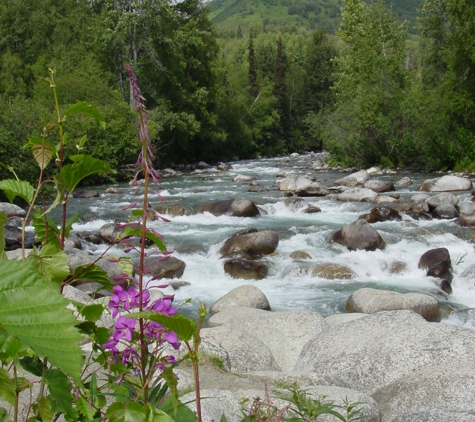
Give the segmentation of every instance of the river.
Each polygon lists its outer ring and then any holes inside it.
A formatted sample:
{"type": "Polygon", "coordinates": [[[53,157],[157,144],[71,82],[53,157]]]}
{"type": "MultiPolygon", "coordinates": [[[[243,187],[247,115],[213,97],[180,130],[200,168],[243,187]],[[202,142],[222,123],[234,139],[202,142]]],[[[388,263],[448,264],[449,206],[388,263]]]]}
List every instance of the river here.
{"type": "MultiPolygon", "coordinates": [[[[368,251],[349,251],[344,247],[329,241],[333,233],[372,208],[374,204],[339,202],[329,197],[304,198],[308,204],[319,206],[321,213],[306,214],[285,205],[285,196],[275,188],[276,175],[283,171],[310,174],[327,186],[333,186],[333,181],[344,176],[341,172],[333,171],[313,173],[305,165],[318,157],[314,156],[286,157],[230,162],[232,169],[223,173],[213,168],[197,175],[186,175],[162,179],[164,202],[157,198],[150,201],[155,205],[183,205],[187,211],[185,216],[171,217],[169,223],[157,221],[150,224],[163,235],[168,248],[175,250],[174,256],[186,262],[186,269],[181,279],[191,284],[174,292],[169,286],[164,292],[175,294],[175,303],[179,305],[192,298],[192,304],[185,305],[185,312],[192,315],[196,312],[198,299],[209,306],[232,289],[243,284],[254,284],[265,293],[273,310],[305,309],[319,311],[323,316],[344,312],[347,297],[358,288],[367,287],[405,292],[425,293],[436,297],[443,306],[458,311],[475,306],[475,294],[474,281],[459,276],[464,270],[475,263],[474,245],[472,241],[472,229],[459,227],[451,220],[416,221],[403,214],[403,220],[373,224],[388,245],[384,250],[368,251]],[[269,274],[265,279],[257,281],[234,279],[225,274],[219,250],[225,240],[236,231],[251,227],[274,230],[279,233],[280,241],[276,253],[264,259],[269,268],[269,274]],[[435,280],[425,275],[425,270],[418,269],[419,258],[428,249],[446,247],[452,259],[454,278],[452,283],[453,293],[447,296],[436,287],[435,280]],[[196,206],[211,201],[232,198],[246,198],[255,201],[263,215],[254,218],[216,217],[210,214],[197,214],[193,211],[196,206]],[[350,267],[358,277],[351,280],[329,280],[311,276],[312,265],[326,262],[338,263],[350,267]],[[267,192],[248,193],[249,184],[232,181],[238,175],[252,176],[267,192]],[[305,250],[313,258],[305,261],[296,261],[289,257],[294,250],[305,250]],[[397,273],[391,272],[391,266],[405,264],[404,271],[397,273]]],[[[124,206],[139,199],[127,183],[93,188],[101,193],[100,198],[82,199],[70,199],[68,215],[80,211],[83,218],[72,227],[75,231],[96,233],[103,224],[112,221],[126,221],[128,213],[120,210],[124,206]],[[105,189],[112,186],[119,190],[119,194],[106,194],[105,189]]],[[[406,175],[414,181],[411,186],[396,186],[401,201],[414,195],[421,182],[439,175],[417,173],[399,172],[395,174],[371,177],[395,182],[406,175]]],[[[447,321],[461,325],[470,325],[462,318],[463,312],[453,312],[447,321]]],[[[94,253],[103,252],[105,245],[85,245],[94,253]]],[[[470,201],[470,191],[459,195],[461,200],[470,201]]],[[[112,253],[123,254],[119,249],[112,253]]]]}

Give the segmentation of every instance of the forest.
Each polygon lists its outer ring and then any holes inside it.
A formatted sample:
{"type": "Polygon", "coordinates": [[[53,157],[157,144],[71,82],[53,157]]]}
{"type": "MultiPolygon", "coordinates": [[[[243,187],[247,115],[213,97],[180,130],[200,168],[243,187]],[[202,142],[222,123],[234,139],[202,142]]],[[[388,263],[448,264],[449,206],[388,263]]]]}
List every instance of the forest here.
{"type": "Polygon", "coordinates": [[[475,170],[475,3],[470,0],[425,0],[420,9],[415,33],[382,1],[346,0],[342,2],[340,24],[334,32],[301,26],[292,28],[261,24],[220,28],[210,20],[208,6],[199,0],[170,1],[166,0],[0,0],[0,179],[10,178],[12,168],[21,179],[34,180],[36,176],[33,156],[24,147],[30,137],[44,136],[53,142],[57,139],[54,101],[46,78],[49,69],[54,69],[58,100],[62,110],[79,101],[94,105],[106,119],[106,130],[95,122],[77,115],[69,116],[66,152],[73,153],[81,135],[87,134],[84,152],[104,160],[116,169],[133,162],[138,150],[135,114],[131,109],[132,97],[125,67],[130,64],[137,76],[147,108],[151,140],[157,152],[156,165],[160,167],[203,160],[211,163],[236,158],[248,158],[324,149],[330,153],[332,162],[344,165],[398,167],[412,165],[424,170],[475,170]]]}

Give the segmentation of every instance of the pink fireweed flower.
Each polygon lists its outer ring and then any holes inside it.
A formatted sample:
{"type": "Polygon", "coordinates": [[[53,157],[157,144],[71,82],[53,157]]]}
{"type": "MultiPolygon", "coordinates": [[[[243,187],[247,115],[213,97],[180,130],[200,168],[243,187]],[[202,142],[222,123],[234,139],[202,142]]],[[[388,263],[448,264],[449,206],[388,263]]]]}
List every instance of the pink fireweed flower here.
{"type": "Polygon", "coordinates": [[[131,318],[127,318],[121,315],[114,326],[115,330],[113,337],[114,340],[118,341],[123,338],[130,342],[132,339],[132,335],[135,329],[136,320],[131,318]]]}

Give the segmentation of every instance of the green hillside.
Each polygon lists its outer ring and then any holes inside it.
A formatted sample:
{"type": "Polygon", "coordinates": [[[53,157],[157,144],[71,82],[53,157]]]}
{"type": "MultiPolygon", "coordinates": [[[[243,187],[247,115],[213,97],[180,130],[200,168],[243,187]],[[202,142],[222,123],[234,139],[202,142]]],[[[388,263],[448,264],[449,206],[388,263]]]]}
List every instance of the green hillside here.
{"type": "MultiPolygon", "coordinates": [[[[256,26],[279,26],[298,27],[303,26],[310,29],[319,28],[333,33],[338,27],[340,18],[340,9],[343,4],[342,0],[212,0],[210,3],[211,19],[222,28],[256,26]]],[[[402,20],[406,20],[409,24],[410,31],[414,33],[418,11],[423,0],[393,0],[392,2],[395,13],[402,20]]]]}

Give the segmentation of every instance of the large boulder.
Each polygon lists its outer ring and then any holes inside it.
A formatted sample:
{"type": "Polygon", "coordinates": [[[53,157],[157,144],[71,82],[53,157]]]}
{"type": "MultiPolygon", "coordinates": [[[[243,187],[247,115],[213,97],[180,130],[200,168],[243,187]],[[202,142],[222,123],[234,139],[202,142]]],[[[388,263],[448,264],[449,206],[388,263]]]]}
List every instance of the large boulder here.
{"type": "Polygon", "coordinates": [[[258,288],[252,285],[242,285],[235,288],[213,303],[209,309],[209,314],[214,314],[222,311],[227,308],[236,307],[243,307],[254,308],[268,311],[271,308],[268,300],[264,293],[258,288]]]}
{"type": "Polygon", "coordinates": [[[459,213],[463,215],[468,215],[472,216],[475,215],[475,203],[471,202],[459,201],[456,207],[459,213]]]}
{"type": "Polygon", "coordinates": [[[385,180],[381,180],[373,179],[364,183],[363,187],[369,189],[370,189],[378,193],[388,192],[393,191],[395,190],[393,182],[385,180]]]}
{"type": "Polygon", "coordinates": [[[381,222],[390,221],[398,221],[402,220],[401,214],[396,210],[392,208],[388,207],[380,206],[382,207],[375,207],[371,210],[369,214],[365,214],[359,217],[359,218],[364,220],[369,223],[381,222]]]}
{"type": "Polygon", "coordinates": [[[0,212],[4,212],[6,214],[7,218],[14,217],[22,217],[26,216],[26,211],[24,210],[20,207],[14,204],[7,203],[3,202],[0,202],[0,212]]]}
{"type": "Polygon", "coordinates": [[[219,201],[210,202],[202,205],[198,207],[197,212],[200,213],[208,212],[216,216],[226,215],[236,217],[254,217],[260,215],[259,209],[257,207],[254,202],[246,199],[239,198],[235,199],[231,199],[219,201]]]}
{"type": "Polygon", "coordinates": [[[436,207],[432,212],[432,217],[438,219],[453,219],[458,217],[459,215],[458,211],[456,209],[453,205],[449,204],[444,204],[446,205],[441,205],[436,207]]]}
{"type": "Polygon", "coordinates": [[[428,204],[430,209],[432,210],[442,205],[451,205],[455,207],[459,202],[460,200],[458,196],[452,194],[447,192],[445,192],[429,197],[424,201],[428,204]]]}
{"type": "Polygon", "coordinates": [[[425,269],[429,269],[435,265],[442,264],[446,268],[451,268],[451,261],[450,254],[447,248],[436,248],[427,251],[421,256],[418,265],[419,268],[425,269]]]}
{"type": "MultiPolygon", "coordinates": [[[[419,315],[411,311],[388,311],[376,313],[347,323],[335,325],[317,335],[304,346],[298,361],[294,367],[294,371],[305,371],[344,378],[351,387],[372,395],[378,390],[396,381],[404,379],[425,367],[439,367],[441,371],[446,371],[448,381],[452,379],[450,366],[457,364],[472,364],[475,351],[475,331],[447,324],[427,322],[419,315]]],[[[449,386],[442,383],[436,383],[441,390],[447,389],[449,386]]],[[[407,396],[413,394],[408,391],[407,396]]],[[[405,394],[403,389],[400,394],[405,394]]]]}
{"type": "Polygon", "coordinates": [[[397,310],[410,310],[422,316],[428,321],[436,321],[438,318],[439,306],[437,300],[430,296],[422,294],[414,293],[401,294],[397,292],[367,288],[362,288],[351,294],[346,303],[345,311],[351,313],[353,312],[371,314],[382,311],[397,310]]]}
{"type": "Polygon", "coordinates": [[[329,191],[328,188],[322,185],[318,182],[313,182],[307,186],[306,187],[296,191],[296,194],[301,197],[309,197],[324,196],[328,195],[329,191]]]}
{"type": "Polygon", "coordinates": [[[386,245],[385,242],[379,234],[370,224],[363,220],[358,220],[346,226],[334,233],[331,239],[334,242],[345,246],[350,250],[363,250],[372,251],[378,249],[384,249],[386,245]]]}
{"type": "Polygon", "coordinates": [[[419,191],[436,192],[463,191],[472,189],[472,183],[469,179],[462,177],[450,175],[447,175],[440,178],[429,179],[425,181],[420,185],[418,189],[419,191]]]}
{"type": "Polygon", "coordinates": [[[373,202],[377,198],[378,194],[371,189],[359,188],[349,188],[343,192],[338,195],[337,200],[344,202],[373,202]]]}
{"type": "Polygon", "coordinates": [[[276,232],[269,230],[257,232],[233,235],[226,241],[220,250],[221,255],[226,255],[238,252],[245,252],[255,257],[274,253],[279,243],[279,236],[276,232]]]}
{"type": "Polygon", "coordinates": [[[390,422],[439,422],[443,421],[458,422],[473,422],[475,419],[475,411],[471,410],[465,410],[443,405],[437,406],[421,407],[416,410],[405,413],[395,418],[390,422]]]}
{"type": "Polygon", "coordinates": [[[349,181],[347,180],[355,179],[357,184],[359,185],[363,185],[365,183],[369,180],[369,175],[367,171],[368,170],[361,170],[359,171],[351,174],[341,179],[336,180],[335,183],[336,185],[347,186],[348,186],[347,182],[349,181]]]}
{"type": "Polygon", "coordinates": [[[176,217],[177,216],[184,216],[186,213],[185,207],[181,206],[183,205],[173,204],[175,205],[160,206],[156,206],[155,205],[154,210],[160,214],[165,214],[176,217]]]}
{"type": "Polygon", "coordinates": [[[307,175],[299,175],[291,173],[284,178],[278,182],[279,190],[289,193],[294,193],[300,196],[305,197],[320,196],[324,196],[328,194],[328,190],[326,187],[315,181],[307,175]]]}
{"type": "MultiPolygon", "coordinates": [[[[237,331],[235,332],[243,331],[256,337],[268,347],[281,371],[291,371],[297,360],[304,345],[309,341],[327,328],[324,318],[318,312],[300,310],[277,312],[248,312],[248,308],[228,308],[210,319],[219,318],[226,323],[221,325],[237,331]],[[220,314],[229,312],[234,318],[228,318],[220,314]]],[[[215,322],[210,321],[212,325],[215,322]]]]}
{"type": "Polygon", "coordinates": [[[444,413],[440,415],[440,410],[428,417],[427,412],[425,417],[416,420],[421,421],[471,421],[475,421],[475,364],[471,362],[452,362],[440,365],[428,365],[406,375],[381,388],[374,393],[373,398],[380,404],[381,421],[407,421],[408,414],[414,413],[425,412],[429,409],[447,409],[444,413]],[[462,418],[456,417],[458,413],[462,418]],[[471,419],[467,417],[471,414],[471,419]],[[452,411],[447,412],[448,408],[452,411]],[[437,414],[438,419],[434,418],[437,414]]]}
{"type": "Polygon", "coordinates": [[[268,267],[264,263],[256,261],[239,258],[233,258],[225,261],[224,266],[224,271],[228,274],[233,278],[237,279],[258,280],[262,279],[266,277],[268,273],[268,267]]]}
{"type": "MultiPolygon", "coordinates": [[[[228,390],[218,389],[202,389],[201,392],[202,399],[201,403],[202,421],[220,421],[223,415],[225,415],[227,422],[240,422],[242,419],[241,407],[239,398],[235,394],[228,390]]],[[[196,399],[195,392],[191,392],[180,397],[181,403],[187,403],[187,406],[194,412],[196,412],[196,399]]]]}
{"type": "Polygon", "coordinates": [[[152,262],[149,266],[150,276],[156,276],[161,279],[164,278],[171,279],[176,278],[180,278],[183,274],[186,267],[185,262],[173,256],[169,256],[166,260],[162,261],[158,261],[152,262]]]}

